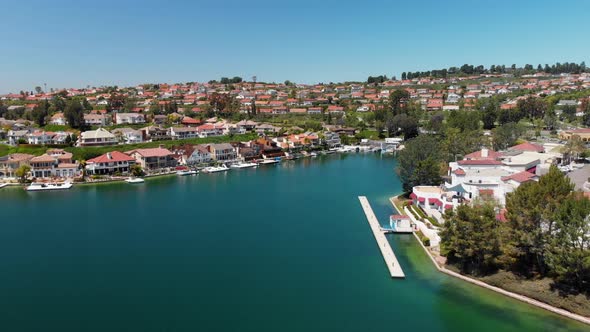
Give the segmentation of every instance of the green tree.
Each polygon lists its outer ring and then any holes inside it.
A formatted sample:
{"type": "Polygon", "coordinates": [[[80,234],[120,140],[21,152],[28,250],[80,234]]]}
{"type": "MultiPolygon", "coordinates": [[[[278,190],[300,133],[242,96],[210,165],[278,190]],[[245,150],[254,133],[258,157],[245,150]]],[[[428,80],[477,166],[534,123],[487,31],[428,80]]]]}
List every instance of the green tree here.
{"type": "Polygon", "coordinates": [[[69,125],[73,128],[80,129],[85,127],[84,115],[84,111],[81,103],[78,99],[74,98],[67,101],[64,111],[64,117],[69,125]]]}
{"type": "Polygon", "coordinates": [[[409,193],[414,186],[423,185],[439,185],[442,180],[440,175],[441,169],[441,163],[443,160],[440,143],[438,138],[430,135],[420,135],[405,142],[404,149],[399,152],[397,170],[403,185],[404,192],[409,193]]]}
{"type": "Polygon", "coordinates": [[[556,167],[552,166],[547,174],[541,176],[538,182],[532,181],[521,184],[515,191],[506,195],[506,216],[511,230],[506,233],[506,243],[503,260],[507,266],[516,272],[529,276],[536,273],[542,275],[546,274],[545,256],[546,246],[554,231],[554,215],[560,205],[575,187],[566,176],[556,167]]]}
{"type": "Polygon", "coordinates": [[[33,109],[32,114],[33,120],[39,127],[43,127],[46,123],[46,119],[49,113],[49,103],[45,100],[43,100],[33,109]]]}
{"type": "Polygon", "coordinates": [[[136,177],[139,177],[144,175],[144,172],[140,164],[135,164],[130,167],[131,174],[136,177]]]}
{"type": "Polygon", "coordinates": [[[536,97],[531,96],[524,99],[522,99],[517,102],[517,107],[521,114],[531,119],[539,118],[543,118],[544,115],[548,108],[548,106],[543,99],[536,97]]]}
{"type": "Polygon", "coordinates": [[[395,115],[401,114],[406,112],[406,107],[410,97],[410,93],[405,90],[400,89],[396,89],[390,93],[390,102],[389,100],[391,112],[395,115]]]}
{"type": "Polygon", "coordinates": [[[499,266],[499,259],[502,253],[501,246],[501,226],[500,222],[496,220],[495,215],[494,206],[489,203],[481,205],[479,204],[473,206],[465,205],[459,206],[455,212],[451,211],[447,212],[441,235],[441,253],[447,257],[447,263],[458,266],[463,273],[482,275],[488,274],[497,270],[499,266]]]}
{"type": "Polygon", "coordinates": [[[519,137],[525,133],[525,129],[522,125],[515,123],[511,122],[499,126],[493,129],[493,145],[495,150],[502,150],[506,149],[511,146],[515,145],[519,137]]]}
{"type": "Polygon", "coordinates": [[[576,292],[581,291],[589,293],[590,291],[590,200],[580,195],[573,194],[560,205],[558,207],[554,216],[555,222],[555,226],[551,235],[547,251],[547,264],[556,281],[561,284],[572,287],[576,292]]]}
{"type": "Polygon", "coordinates": [[[565,145],[561,147],[561,151],[563,154],[563,159],[569,162],[573,159],[574,160],[578,159],[582,153],[586,151],[585,143],[582,140],[580,136],[576,135],[572,135],[565,145]]]}
{"type": "Polygon", "coordinates": [[[19,179],[20,184],[21,183],[25,183],[29,174],[30,170],[31,172],[31,167],[28,165],[21,165],[16,169],[15,174],[19,179]]]}

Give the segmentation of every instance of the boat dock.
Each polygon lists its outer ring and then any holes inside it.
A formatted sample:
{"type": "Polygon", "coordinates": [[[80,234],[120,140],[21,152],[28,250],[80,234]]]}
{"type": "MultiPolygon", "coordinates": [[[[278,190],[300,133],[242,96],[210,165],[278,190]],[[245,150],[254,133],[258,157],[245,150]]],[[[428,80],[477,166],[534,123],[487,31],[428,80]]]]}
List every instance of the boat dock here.
{"type": "Polygon", "coordinates": [[[403,271],[381,227],[379,222],[374,213],[366,197],[364,196],[358,196],[359,200],[364,211],[371,229],[376,240],[389,271],[392,278],[405,278],[403,271]]]}

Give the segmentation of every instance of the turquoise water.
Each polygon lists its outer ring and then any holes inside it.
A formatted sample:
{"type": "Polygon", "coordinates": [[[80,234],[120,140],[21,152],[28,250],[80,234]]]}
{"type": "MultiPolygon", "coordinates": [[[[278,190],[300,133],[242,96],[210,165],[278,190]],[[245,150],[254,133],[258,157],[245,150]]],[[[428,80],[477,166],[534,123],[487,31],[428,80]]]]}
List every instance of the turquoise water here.
{"type": "Polygon", "coordinates": [[[384,223],[392,210],[387,198],[399,193],[400,185],[393,172],[396,160],[372,155],[332,155],[246,170],[234,170],[225,174],[201,174],[194,177],[150,179],[140,186],[121,183],[92,186],[78,186],[66,192],[28,193],[19,188],[0,189],[0,262],[0,331],[577,331],[590,330],[585,326],[438,273],[413,237],[406,235],[391,235],[390,240],[406,275],[405,281],[390,278],[356,196],[367,195],[378,218],[384,223]]]}

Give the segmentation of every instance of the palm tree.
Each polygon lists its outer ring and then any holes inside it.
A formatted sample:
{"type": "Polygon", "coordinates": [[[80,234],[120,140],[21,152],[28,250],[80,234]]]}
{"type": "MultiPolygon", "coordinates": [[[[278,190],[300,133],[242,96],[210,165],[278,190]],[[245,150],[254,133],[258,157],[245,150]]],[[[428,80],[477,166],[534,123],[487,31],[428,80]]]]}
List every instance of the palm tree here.
{"type": "Polygon", "coordinates": [[[79,161],[79,167],[82,171],[82,180],[85,180],[86,174],[87,176],[86,167],[86,160],[83,159],[79,161]]]}

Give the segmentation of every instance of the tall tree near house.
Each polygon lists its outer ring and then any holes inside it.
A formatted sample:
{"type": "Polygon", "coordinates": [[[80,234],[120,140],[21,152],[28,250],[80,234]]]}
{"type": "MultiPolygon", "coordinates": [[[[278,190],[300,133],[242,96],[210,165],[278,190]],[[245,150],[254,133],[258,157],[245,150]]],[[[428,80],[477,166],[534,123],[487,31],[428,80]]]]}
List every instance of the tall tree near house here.
{"type": "Polygon", "coordinates": [[[547,174],[540,177],[538,182],[533,181],[522,183],[514,192],[506,194],[506,216],[510,230],[506,234],[503,261],[505,265],[514,271],[527,276],[538,275],[542,276],[546,275],[547,269],[545,258],[548,243],[553,235],[555,223],[554,216],[558,208],[570,194],[575,187],[570,181],[557,167],[552,166],[547,174]]]}
{"type": "Polygon", "coordinates": [[[570,162],[573,160],[579,159],[579,157],[586,149],[585,144],[582,140],[580,136],[576,135],[572,135],[569,139],[563,147],[562,145],[561,151],[564,156],[564,160],[570,162]]]}
{"type": "Polygon", "coordinates": [[[446,256],[449,264],[457,265],[463,273],[468,273],[478,275],[484,275],[497,270],[500,265],[499,259],[502,253],[501,247],[501,226],[500,222],[496,220],[495,215],[494,206],[488,203],[472,205],[460,205],[455,212],[451,210],[447,213],[441,234],[441,253],[446,256]]]}
{"type": "Polygon", "coordinates": [[[40,86],[36,86],[35,89],[36,94],[41,94],[43,91],[41,87],[40,86]]]}
{"type": "Polygon", "coordinates": [[[548,243],[547,250],[547,264],[557,282],[563,285],[572,287],[576,292],[579,291],[590,293],[590,200],[579,194],[571,194],[557,209],[554,215],[555,226],[548,243]]]}
{"type": "Polygon", "coordinates": [[[543,99],[536,97],[531,96],[517,102],[517,107],[520,112],[525,116],[531,119],[539,118],[543,118],[544,115],[548,108],[548,106],[543,99]]]}
{"type": "Polygon", "coordinates": [[[84,115],[84,111],[80,100],[73,98],[68,101],[64,110],[64,117],[69,125],[73,128],[80,129],[85,127],[84,115]]]}
{"type": "Polygon", "coordinates": [[[406,112],[406,108],[410,97],[409,93],[405,90],[397,89],[390,93],[390,106],[391,112],[395,115],[401,114],[406,112]]]}
{"type": "Polygon", "coordinates": [[[107,109],[113,111],[121,111],[123,108],[126,102],[126,97],[122,94],[114,92],[109,97],[107,109]]]}
{"type": "Polygon", "coordinates": [[[43,127],[46,123],[46,119],[49,113],[49,104],[45,99],[38,104],[36,106],[33,110],[32,113],[33,120],[39,127],[43,127]]]}
{"type": "Polygon", "coordinates": [[[251,102],[251,114],[252,116],[256,116],[257,112],[257,108],[256,106],[255,99],[252,99],[251,102]]]}
{"type": "Polygon", "coordinates": [[[581,111],[583,114],[582,120],[583,124],[587,127],[590,127],[590,98],[584,98],[581,103],[580,107],[581,111]]]}
{"type": "Polygon", "coordinates": [[[441,152],[441,147],[438,138],[430,135],[421,135],[407,141],[404,149],[399,152],[397,170],[403,185],[403,190],[407,193],[411,192],[414,186],[423,185],[439,185],[442,180],[440,176],[441,167],[441,163],[444,159],[441,152]]]}

